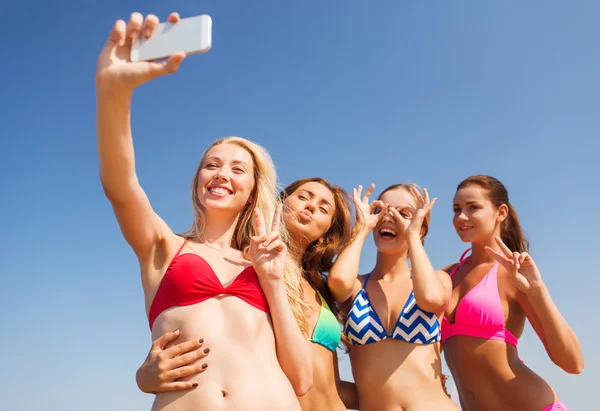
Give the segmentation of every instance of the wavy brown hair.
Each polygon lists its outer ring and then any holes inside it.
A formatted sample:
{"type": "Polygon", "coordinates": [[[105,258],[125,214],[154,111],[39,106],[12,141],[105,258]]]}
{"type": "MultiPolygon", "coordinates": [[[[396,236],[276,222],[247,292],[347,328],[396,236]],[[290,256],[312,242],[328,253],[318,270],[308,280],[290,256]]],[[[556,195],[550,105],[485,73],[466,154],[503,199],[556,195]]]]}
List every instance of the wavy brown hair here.
{"type": "Polygon", "coordinates": [[[310,244],[304,252],[302,259],[302,268],[305,277],[313,288],[319,291],[340,323],[344,322],[344,317],[338,307],[327,285],[326,275],[330,270],[334,262],[335,257],[347,246],[352,237],[352,227],[355,220],[351,207],[352,201],[347,192],[340,187],[332,184],[320,177],[313,177],[297,180],[290,184],[280,192],[279,199],[283,202],[298,189],[303,185],[310,182],[315,182],[321,184],[331,192],[334,198],[335,211],[333,215],[331,224],[324,236],[310,244]]]}
{"type": "Polygon", "coordinates": [[[497,209],[503,204],[508,207],[508,213],[507,218],[501,223],[501,239],[511,251],[515,251],[521,253],[529,251],[529,243],[524,233],[520,223],[519,217],[514,206],[510,203],[508,192],[504,184],[494,177],[485,175],[474,175],[466,178],[458,185],[456,191],[469,186],[474,185],[481,187],[487,192],[488,198],[497,209]]]}

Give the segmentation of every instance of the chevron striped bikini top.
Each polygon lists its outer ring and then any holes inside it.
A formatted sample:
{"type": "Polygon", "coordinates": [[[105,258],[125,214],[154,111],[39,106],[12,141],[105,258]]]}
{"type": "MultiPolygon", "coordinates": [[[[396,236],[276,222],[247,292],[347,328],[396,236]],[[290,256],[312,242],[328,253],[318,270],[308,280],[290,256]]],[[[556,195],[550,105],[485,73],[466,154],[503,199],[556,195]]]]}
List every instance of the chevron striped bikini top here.
{"type": "Polygon", "coordinates": [[[367,274],[362,288],[356,295],[352,301],[350,310],[346,318],[343,333],[353,345],[364,345],[381,341],[389,338],[417,344],[430,344],[441,340],[440,325],[436,315],[430,312],[422,310],[417,304],[412,289],[400,313],[394,329],[388,334],[371,303],[366,289],[369,278],[367,274]]]}

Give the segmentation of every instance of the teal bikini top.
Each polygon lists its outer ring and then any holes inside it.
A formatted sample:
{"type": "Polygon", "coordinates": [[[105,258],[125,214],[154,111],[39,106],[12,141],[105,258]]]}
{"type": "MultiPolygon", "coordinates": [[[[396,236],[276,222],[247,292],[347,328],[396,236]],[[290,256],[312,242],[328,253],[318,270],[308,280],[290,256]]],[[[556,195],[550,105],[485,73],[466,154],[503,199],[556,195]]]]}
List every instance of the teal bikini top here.
{"type": "Polygon", "coordinates": [[[341,333],[340,324],[322,295],[317,291],[318,294],[321,300],[321,306],[319,316],[311,337],[309,341],[319,344],[331,351],[334,352],[340,343],[341,337],[341,333]]]}

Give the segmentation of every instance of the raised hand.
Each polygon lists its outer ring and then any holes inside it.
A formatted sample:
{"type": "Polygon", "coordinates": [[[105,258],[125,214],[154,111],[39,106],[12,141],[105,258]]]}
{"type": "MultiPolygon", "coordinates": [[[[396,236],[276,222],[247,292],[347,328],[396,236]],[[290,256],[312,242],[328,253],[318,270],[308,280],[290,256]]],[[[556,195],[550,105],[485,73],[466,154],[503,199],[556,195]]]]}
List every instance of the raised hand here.
{"type": "MultiPolygon", "coordinates": [[[[144,19],[140,13],[134,12],[127,24],[122,20],[118,20],[113,27],[106,43],[98,58],[96,77],[97,84],[107,87],[113,87],[122,91],[131,91],[136,87],[156,77],[177,71],[178,67],[185,57],[185,53],[181,52],[175,53],[164,62],[132,62],[130,58],[131,48],[133,41],[140,36],[151,37],[159,23],[158,17],[151,14],[144,19]]],[[[168,22],[175,23],[179,22],[180,18],[176,12],[168,16],[168,22]]]]}
{"type": "Polygon", "coordinates": [[[385,206],[383,202],[379,200],[374,201],[369,205],[369,198],[375,187],[375,185],[371,184],[363,196],[362,193],[363,186],[359,184],[358,188],[353,188],[353,199],[358,212],[357,221],[357,226],[362,230],[370,231],[377,225],[384,215],[385,206]]]}
{"type": "Polygon", "coordinates": [[[486,251],[493,257],[511,274],[511,278],[520,290],[527,294],[542,287],[544,284],[539,271],[532,257],[527,252],[521,253],[511,251],[504,243],[500,237],[495,237],[495,240],[499,246],[502,252],[498,253],[490,247],[486,247],[486,251]]]}
{"type": "Polygon", "coordinates": [[[281,238],[279,230],[281,220],[282,204],[279,204],[275,211],[271,227],[271,232],[267,235],[264,217],[261,211],[256,207],[253,214],[253,223],[255,235],[251,238],[249,250],[249,257],[256,271],[260,281],[266,281],[273,282],[282,281],[287,257],[287,249],[281,238]]]}
{"type": "Polygon", "coordinates": [[[392,214],[400,231],[405,235],[411,234],[412,233],[421,236],[421,230],[423,222],[432,209],[437,200],[435,197],[431,202],[429,196],[427,189],[423,189],[424,196],[422,196],[418,189],[414,187],[410,187],[411,192],[417,199],[418,204],[416,209],[409,207],[405,207],[398,209],[396,209],[390,206],[389,210],[392,214]]]}

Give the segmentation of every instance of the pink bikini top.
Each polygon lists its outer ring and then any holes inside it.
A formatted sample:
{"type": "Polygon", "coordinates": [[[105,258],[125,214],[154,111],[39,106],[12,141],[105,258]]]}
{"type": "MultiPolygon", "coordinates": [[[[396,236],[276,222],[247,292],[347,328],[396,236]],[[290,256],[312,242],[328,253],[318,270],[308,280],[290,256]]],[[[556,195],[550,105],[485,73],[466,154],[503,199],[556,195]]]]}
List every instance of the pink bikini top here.
{"type": "MultiPolygon", "coordinates": [[[[497,261],[490,270],[479,283],[465,294],[456,307],[454,324],[444,317],[442,323],[442,344],[449,338],[459,335],[466,335],[485,339],[503,341],[516,347],[518,343],[518,339],[512,332],[505,328],[505,317],[498,290],[498,283],[497,274],[499,265],[497,261]]],[[[467,249],[461,257],[459,262],[450,274],[451,278],[455,274],[459,267],[467,260],[466,255],[471,249],[467,249]]]]}

